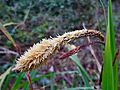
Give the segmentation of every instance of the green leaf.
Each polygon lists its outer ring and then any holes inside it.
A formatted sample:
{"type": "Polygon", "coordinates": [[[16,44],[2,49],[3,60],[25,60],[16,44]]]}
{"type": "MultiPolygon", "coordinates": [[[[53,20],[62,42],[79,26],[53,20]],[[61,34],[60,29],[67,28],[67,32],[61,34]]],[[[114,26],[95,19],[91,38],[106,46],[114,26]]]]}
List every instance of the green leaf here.
{"type": "Polygon", "coordinates": [[[111,0],[109,0],[108,3],[108,22],[107,26],[106,41],[105,49],[104,60],[103,70],[102,79],[102,90],[118,90],[118,62],[116,59],[116,62],[114,66],[112,64],[116,50],[116,45],[114,33],[114,29],[112,17],[112,5],[111,0]]]}
{"type": "Polygon", "coordinates": [[[2,86],[4,81],[8,74],[10,74],[11,68],[13,67],[11,67],[7,69],[6,72],[3,73],[0,77],[1,81],[0,79],[0,90],[2,90],[2,86]]]}
{"type": "Polygon", "coordinates": [[[25,75],[25,73],[19,73],[19,74],[14,83],[14,85],[13,85],[11,90],[18,90],[18,88],[20,84],[22,79],[25,75]]]}
{"type": "MultiPolygon", "coordinates": [[[[75,55],[70,56],[71,60],[76,64],[79,69],[79,73],[82,74],[82,78],[84,83],[86,87],[91,86],[89,83],[89,80],[92,84],[93,86],[94,84],[92,80],[89,75],[88,75],[86,71],[81,64],[79,58],[78,59],[77,54],[73,54],[75,55]]],[[[70,51],[70,49],[72,48],[68,47],[70,51]]]]}

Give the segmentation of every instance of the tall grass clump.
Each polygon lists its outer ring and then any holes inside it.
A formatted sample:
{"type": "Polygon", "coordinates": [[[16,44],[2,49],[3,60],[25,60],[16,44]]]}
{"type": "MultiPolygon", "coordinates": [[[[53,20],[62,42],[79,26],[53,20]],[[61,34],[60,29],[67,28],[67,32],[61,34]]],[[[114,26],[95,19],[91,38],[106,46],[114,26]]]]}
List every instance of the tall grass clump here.
{"type": "Polygon", "coordinates": [[[114,35],[115,31],[114,33],[115,30],[113,24],[114,26],[113,22],[112,17],[113,19],[112,12],[112,4],[111,0],[109,0],[108,3],[108,20],[107,25],[106,40],[105,50],[104,59],[103,71],[102,78],[102,90],[118,90],[118,60],[116,60],[114,65],[113,66],[113,61],[115,56],[116,48],[115,36],[114,35]]]}

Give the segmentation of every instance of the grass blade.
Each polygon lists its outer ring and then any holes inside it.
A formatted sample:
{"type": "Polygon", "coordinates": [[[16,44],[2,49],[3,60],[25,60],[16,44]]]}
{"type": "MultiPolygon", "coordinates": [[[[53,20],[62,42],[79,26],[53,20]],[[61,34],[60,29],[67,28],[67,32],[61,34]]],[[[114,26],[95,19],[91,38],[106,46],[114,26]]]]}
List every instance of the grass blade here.
{"type": "Polygon", "coordinates": [[[118,90],[118,60],[116,60],[115,65],[113,68],[112,64],[116,50],[116,43],[115,45],[116,41],[115,43],[114,28],[112,18],[112,5],[111,0],[109,0],[108,3],[108,22],[107,26],[106,41],[105,49],[104,60],[103,72],[102,77],[102,90],[118,90]]]}
{"type": "Polygon", "coordinates": [[[17,25],[19,23],[10,22],[8,23],[3,24],[3,27],[14,25],[17,25]]]}
{"type": "Polygon", "coordinates": [[[3,73],[0,77],[1,81],[0,79],[0,90],[2,90],[2,86],[5,79],[10,72],[12,67],[11,67],[7,69],[5,73],[3,73]]]}
{"type": "Polygon", "coordinates": [[[14,40],[6,29],[2,24],[0,21],[0,29],[5,35],[12,43],[15,48],[17,48],[17,46],[14,40]]]}
{"type": "Polygon", "coordinates": [[[22,79],[25,75],[25,73],[19,73],[18,78],[17,76],[15,83],[14,81],[14,85],[13,85],[11,90],[18,90],[18,88],[20,84],[22,79]]]}
{"type": "MultiPolygon", "coordinates": [[[[73,62],[75,62],[75,63],[78,67],[82,75],[82,78],[86,87],[90,86],[89,84],[89,80],[92,84],[93,86],[94,84],[92,80],[89,75],[88,75],[86,71],[80,63],[80,61],[78,57],[77,58],[77,54],[75,54],[71,56],[70,57],[73,62]]],[[[69,50],[72,48],[68,46],[69,50]]]]}

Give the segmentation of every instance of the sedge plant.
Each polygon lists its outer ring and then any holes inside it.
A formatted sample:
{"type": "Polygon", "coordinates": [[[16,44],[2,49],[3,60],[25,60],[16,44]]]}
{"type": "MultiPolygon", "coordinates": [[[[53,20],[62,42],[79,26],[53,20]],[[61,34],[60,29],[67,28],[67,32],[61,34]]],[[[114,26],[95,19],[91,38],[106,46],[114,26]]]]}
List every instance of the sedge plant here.
{"type": "Polygon", "coordinates": [[[116,60],[114,65],[113,66],[113,61],[115,56],[116,48],[115,35],[114,37],[115,30],[113,24],[113,22],[112,17],[113,19],[112,12],[112,4],[111,0],[108,0],[108,20],[107,25],[106,40],[105,50],[104,57],[104,63],[103,67],[102,82],[102,90],[118,90],[118,60],[116,60]]]}

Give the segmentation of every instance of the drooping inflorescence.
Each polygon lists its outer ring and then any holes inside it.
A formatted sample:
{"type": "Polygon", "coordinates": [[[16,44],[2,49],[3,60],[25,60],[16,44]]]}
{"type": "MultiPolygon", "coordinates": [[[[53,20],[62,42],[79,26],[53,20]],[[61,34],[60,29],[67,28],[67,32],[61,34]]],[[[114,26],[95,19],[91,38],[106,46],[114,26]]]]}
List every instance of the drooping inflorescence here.
{"type": "Polygon", "coordinates": [[[33,45],[33,47],[29,47],[31,48],[27,50],[24,54],[25,55],[21,55],[21,56],[16,62],[16,64],[14,68],[13,69],[13,70],[24,71],[31,71],[31,70],[36,68],[47,63],[47,62],[51,57],[52,56],[57,52],[58,52],[58,51],[62,45],[64,45],[69,42],[77,38],[91,36],[95,36],[99,38],[99,39],[103,41],[104,40],[104,36],[101,33],[101,32],[94,30],[86,30],[82,29],[84,30],[78,30],[66,33],[61,36],[59,36],[55,38],[48,39],[44,39],[39,43],[33,45]]]}

